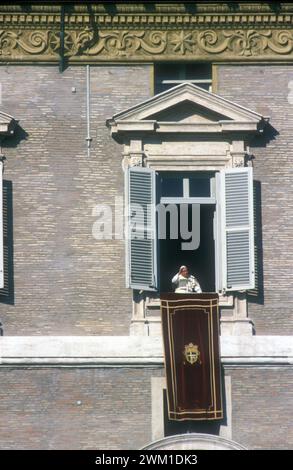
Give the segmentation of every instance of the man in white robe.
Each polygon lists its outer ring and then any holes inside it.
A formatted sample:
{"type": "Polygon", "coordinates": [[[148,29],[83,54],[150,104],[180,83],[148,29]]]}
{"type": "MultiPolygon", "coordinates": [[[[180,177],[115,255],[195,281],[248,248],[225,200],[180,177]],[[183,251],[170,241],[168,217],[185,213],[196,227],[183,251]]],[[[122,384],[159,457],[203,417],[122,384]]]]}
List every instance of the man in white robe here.
{"type": "Polygon", "coordinates": [[[191,275],[189,275],[189,271],[187,267],[185,266],[181,266],[178,273],[172,278],[172,284],[174,284],[176,288],[175,289],[175,293],[188,293],[192,292],[197,293],[202,293],[202,291],[199,283],[195,277],[191,275]]]}

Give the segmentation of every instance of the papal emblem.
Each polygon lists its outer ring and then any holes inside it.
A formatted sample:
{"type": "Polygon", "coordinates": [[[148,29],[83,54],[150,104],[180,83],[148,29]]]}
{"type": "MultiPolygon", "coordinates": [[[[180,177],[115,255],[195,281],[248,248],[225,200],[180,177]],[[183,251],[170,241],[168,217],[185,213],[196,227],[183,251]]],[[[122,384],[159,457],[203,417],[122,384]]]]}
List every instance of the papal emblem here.
{"type": "Polygon", "coordinates": [[[189,345],[185,345],[185,348],[183,352],[186,361],[192,365],[198,362],[201,363],[200,358],[200,352],[198,348],[198,347],[199,346],[192,343],[187,344],[189,345]]]}

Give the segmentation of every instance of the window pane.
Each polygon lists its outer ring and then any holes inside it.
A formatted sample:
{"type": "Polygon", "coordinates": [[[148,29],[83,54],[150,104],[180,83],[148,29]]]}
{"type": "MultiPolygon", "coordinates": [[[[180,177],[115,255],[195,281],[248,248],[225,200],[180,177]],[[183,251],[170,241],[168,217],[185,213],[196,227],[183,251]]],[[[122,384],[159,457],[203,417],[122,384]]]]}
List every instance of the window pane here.
{"type": "Polygon", "coordinates": [[[163,177],[162,179],[161,192],[161,196],[166,197],[183,197],[183,182],[182,178],[178,177],[163,177]]]}
{"type": "Polygon", "coordinates": [[[194,80],[195,79],[199,79],[208,80],[212,78],[212,74],[211,65],[210,63],[195,63],[193,64],[186,64],[185,71],[185,78],[188,79],[194,80]]]}
{"type": "Polygon", "coordinates": [[[212,77],[212,65],[209,63],[173,63],[155,64],[155,94],[159,93],[175,86],[187,80],[187,81],[194,82],[198,86],[207,90],[210,88],[212,77]]]}
{"type": "Polygon", "coordinates": [[[180,64],[172,63],[168,63],[164,64],[156,64],[155,68],[156,78],[159,82],[165,79],[179,79],[180,75],[180,70],[181,72],[182,67],[180,64]]]}
{"type": "Polygon", "coordinates": [[[210,178],[206,178],[202,177],[198,178],[191,177],[190,179],[189,192],[190,197],[210,197],[210,178]]]}
{"type": "Polygon", "coordinates": [[[174,87],[177,84],[164,84],[160,83],[156,85],[156,94],[159,93],[161,93],[169,89],[174,87]]]}

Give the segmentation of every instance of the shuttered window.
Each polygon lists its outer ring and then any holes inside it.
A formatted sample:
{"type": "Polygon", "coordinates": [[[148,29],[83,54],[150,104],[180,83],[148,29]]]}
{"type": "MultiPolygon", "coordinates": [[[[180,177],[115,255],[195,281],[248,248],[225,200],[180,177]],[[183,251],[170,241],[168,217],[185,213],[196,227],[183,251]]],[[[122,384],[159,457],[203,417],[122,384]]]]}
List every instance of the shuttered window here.
{"type": "MultiPolygon", "coordinates": [[[[214,222],[215,246],[216,281],[216,291],[221,292],[253,289],[255,285],[254,262],[254,232],[253,209],[253,179],[252,168],[234,168],[221,171],[216,174],[216,212],[214,222]]],[[[147,168],[133,167],[126,170],[126,187],[127,213],[126,235],[127,245],[126,270],[127,286],[136,289],[147,291],[153,291],[158,289],[157,237],[156,226],[156,182],[154,170],[147,168]]]]}
{"type": "Polygon", "coordinates": [[[127,265],[126,268],[127,285],[134,289],[147,290],[157,290],[157,259],[156,246],[157,242],[156,237],[156,218],[155,207],[156,201],[155,172],[149,168],[133,167],[128,169],[126,174],[127,220],[127,226],[126,235],[128,252],[126,261],[127,265]]]}
{"type": "Polygon", "coordinates": [[[217,176],[217,215],[218,233],[216,263],[218,264],[217,269],[217,288],[221,291],[254,289],[254,245],[253,222],[253,179],[252,168],[238,168],[236,169],[223,170],[217,176]]]}

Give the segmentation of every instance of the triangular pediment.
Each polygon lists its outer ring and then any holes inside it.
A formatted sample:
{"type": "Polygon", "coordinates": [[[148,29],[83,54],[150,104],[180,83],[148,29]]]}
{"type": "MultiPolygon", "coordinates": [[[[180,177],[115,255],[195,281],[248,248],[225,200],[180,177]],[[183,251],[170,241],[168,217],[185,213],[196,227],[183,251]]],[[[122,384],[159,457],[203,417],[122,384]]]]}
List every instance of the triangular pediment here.
{"type": "Polygon", "coordinates": [[[213,111],[195,103],[188,100],[185,100],[165,109],[154,114],[149,116],[147,119],[159,121],[164,122],[171,122],[194,123],[200,123],[217,122],[228,118],[222,114],[213,111]]]}
{"type": "Polygon", "coordinates": [[[1,111],[0,112],[0,135],[13,135],[15,127],[17,123],[17,121],[10,115],[1,111]]]}
{"type": "Polygon", "coordinates": [[[107,121],[107,125],[111,128],[113,133],[121,131],[125,132],[133,130],[152,131],[159,128],[161,132],[212,132],[235,131],[256,131],[263,127],[266,120],[259,114],[244,107],[194,85],[189,83],[183,83],[153,97],[126,110],[115,115],[107,121]]]}

